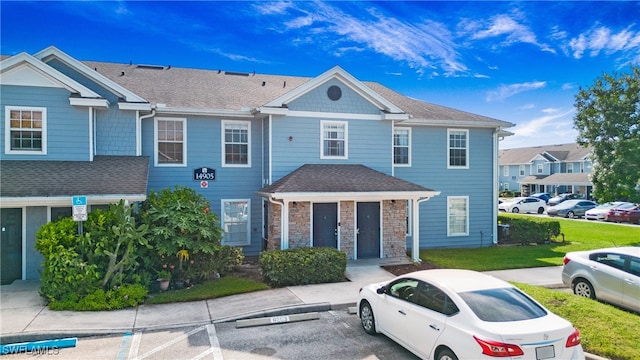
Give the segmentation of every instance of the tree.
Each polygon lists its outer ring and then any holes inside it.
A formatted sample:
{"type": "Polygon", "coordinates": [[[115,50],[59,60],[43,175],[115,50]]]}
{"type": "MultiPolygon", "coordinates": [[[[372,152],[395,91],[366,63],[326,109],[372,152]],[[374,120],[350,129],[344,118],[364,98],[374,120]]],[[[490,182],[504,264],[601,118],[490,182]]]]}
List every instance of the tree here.
{"type": "Polygon", "coordinates": [[[591,180],[594,186],[593,195],[600,201],[625,200],[635,202],[640,202],[640,75],[640,66],[631,66],[629,72],[622,73],[604,74],[590,87],[585,89],[581,87],[575,101],[576,113],[573,124],[579,133],[577,141],[581,146],[589,146],[593,149],[592,156],[593,166],[591,180]]]}

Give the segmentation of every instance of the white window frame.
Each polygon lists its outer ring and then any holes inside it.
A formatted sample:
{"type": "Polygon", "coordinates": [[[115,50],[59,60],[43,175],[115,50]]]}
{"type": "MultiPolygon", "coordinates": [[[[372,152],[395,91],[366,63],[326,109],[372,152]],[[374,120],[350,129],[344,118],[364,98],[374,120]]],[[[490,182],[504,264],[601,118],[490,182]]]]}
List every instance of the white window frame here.
{"type": "MultiPolygon", "coordinates": [[[[447,129],[447,169],[469,169],[469,129],[447,129]],[[451,136],[455,133],[465,133],[465,148],[464,146],[465,154],[465,166],[455,165],[451,165],[451,159],[450,152],[453,148],[451,146],[451,136]]],[[[457,149],[463,149],[461,148],[454,148],[457,149]]]]}
{"type": "Polygon", "coordinates": [[[47,108],[43,107],[8,106],[5,106],[5,154],[26,155],[47,155],[47,108]],[[11,145],[11,131],[14,130],[31,129],[30,131],[34,131],[32,128],[11,128],[11,111],[23,111],[40,112],[42,115],[42,126],[39,131],[41,132],[41,150],[12,150],[11,145]]]}
{"type": "Polygon", "coordinates": [[[503,176],[508,177],[509,175],[509,167],[508,165],[504,165],[503,168],[503,176]]]}
{"type": "Polygon", "coordinates": [[[398,167],[411,167],[412,161],[411,155],[412,151],[412,132],[410,127],[395,127],[393,132],[392,143],[392,148],[393,166],[398,167]],[[395,163],[395,148],[403,148],[407,147],[407,163],[395,163]],[[395,141],[396,131],[406,131],[407,141],[407,145],[405,146],[400,145],[396,145],[395,141]]]}
{"type": "Polygon", "coordinates": [[[525,165],[519,165],[519,175],[521,176],[525,176],[525,165]]]}
{"type": "Polygon", "coordinates": [[[543,174],[544,170],[543,164],[537,164],[537,174],[543,174]]]}
{"type": "Polygon", "coordinates": [[[154,117],[154,165],[157,167],[187,167],[187,118],[158,117],[154,117]],[[159,129],[158,122],[160,121],[182,122],[182,129],[183,133],[182,135],[183,155],[182,162],[178,163],[164,163],[159,161],[159,138],[158,133],[159,129]]]}
{"type": "Polygon", "coordinates": [[[469,196],[451,196],[447,198],[447,237],[462,236],[469,236],[469,196]],[[454,232],[452,228],[453,224],[451,218],[456,215],[452,214],[452,203],[457,200],[464,200],[465,210],[464,216],[465,230],[464,232],[454,232]]]}
{"type": "Polygon", "coordinates": [[[320,159],[348,159],[348,122],[344,121],[326,121],[324,120],[320,122],[320,159]],[[325,128],[330,126],[337,126],[343,128],[344,136],[342,140],[344,144],[344,155],[325,155],[325,140],[341,140],[339,139],[325,139],[325,128]]]}
{"type": "Polygon", "coordinates": [[[252,150],[251,133],[251,121],[233,120],[222,120],[221,125],[221,161],[222,167],[226,167],[247,168],[251,167],[251,161],[252,163],[251,154],[252,150]],[[237,126],[239,125],[245,127],[246,125],[247,133],[247,164],[241,164],[227,163],[226,156],[226,130],[228,126],[237,126]]]}
{"type": "MultiPolygon", "coordinates": [[[[220,220],[221,226],[224,232],[221,244],[222,243],[223,245],[236,246],[246,246],[251,244],[251,199],[221,199],[221,213],[220,220]],[[246,203],[246,241],[229,241],[224,234],[227,234],[227,225],[232,225],[230,221],[227,221],[227,219],[225,211],[226,207],[226,203],[246,203]]],[[[233,222],[233,224],[240,223],[242,222],[233,222]]]]}

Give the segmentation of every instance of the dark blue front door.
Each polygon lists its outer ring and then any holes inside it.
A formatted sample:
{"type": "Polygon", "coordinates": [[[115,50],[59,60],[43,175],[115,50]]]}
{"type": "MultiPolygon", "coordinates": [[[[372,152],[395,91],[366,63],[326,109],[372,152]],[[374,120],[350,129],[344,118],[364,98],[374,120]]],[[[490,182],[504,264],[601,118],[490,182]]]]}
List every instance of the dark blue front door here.
{"type": "Polygon", "coordinates": [[[10,208],[0,209],[0,244],[1,284],[9,284],[18,279],[22,279],[22,209],[10,208]]]}
{"type": "Polygon", "coordinates": [[[313,203],[313,247],[328,247],[337,248],[337,203],[313,203]]]}
{"type": "Polygon", "coordinates": [[[357,259],[372,258],[380,258],[380,202],[359,202],[357,205],[357,259]]]}

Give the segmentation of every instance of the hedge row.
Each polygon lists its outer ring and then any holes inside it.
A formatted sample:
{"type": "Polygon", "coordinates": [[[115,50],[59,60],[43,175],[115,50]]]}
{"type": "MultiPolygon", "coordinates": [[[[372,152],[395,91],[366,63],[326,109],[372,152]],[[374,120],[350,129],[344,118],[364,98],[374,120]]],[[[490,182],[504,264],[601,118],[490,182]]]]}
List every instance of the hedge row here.
{"type": "Polygon", "coordinates": [[[509,235],[501,242],[510,243],[519,243],[523,244],[528,243],[535,243],[542,244],[550,241],[554,238],[560,235],[560,222],[556,220],[535,218],[516,218],[498,215],[498,224],[509,225],[509,235]]]}
{"type": "Polygon", "coordinates": [[[279,287],[297,285],[339,282],[344,280],[346,268],[347,260],[346,254],[334,248],[329,248],[319,247],[317,248],[300,248],[285,250],[274,250],[262,252],[259,259],[262,275],[270,286],[279,287]]]}

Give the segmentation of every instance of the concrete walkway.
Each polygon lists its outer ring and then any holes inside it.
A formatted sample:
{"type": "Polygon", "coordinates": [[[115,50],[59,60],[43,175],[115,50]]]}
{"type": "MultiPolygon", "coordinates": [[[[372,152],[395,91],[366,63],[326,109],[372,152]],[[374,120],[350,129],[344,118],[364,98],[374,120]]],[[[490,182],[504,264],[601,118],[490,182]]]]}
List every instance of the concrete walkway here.
{"type": "MultiPolygon", "coordinates": [[[[136,308],[112,311],[81,312],[67,311],[52,311],[47,308],[38,293],[39,281],[17,281],[10,285],[0,286],[0,327],[2,344],[46,339],[54,337],[81,336],[112,334],[195,325],[216,323],[250,318],[347,308],[355,305],[359,289],[366,284],[391,280],[395,276],[381,268],[378,263],[364,263],[348,265],[346,275],[349,281],[337,283],[286,287],[207,300],[159,305],[142,305],[136,308]]],[[[551,267],[488,272],[490,274],[508,281],[515,281],[551,287],[561,286],[560,273],[562,267],[551,267]]]]}

